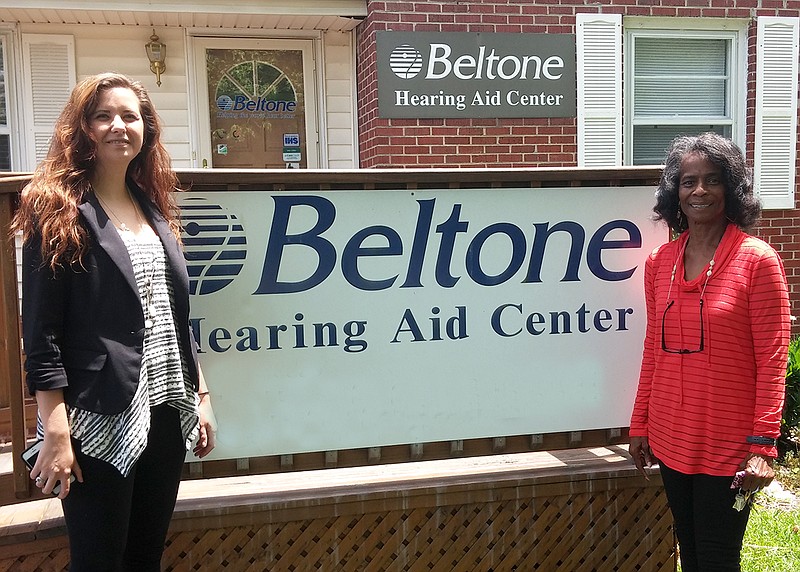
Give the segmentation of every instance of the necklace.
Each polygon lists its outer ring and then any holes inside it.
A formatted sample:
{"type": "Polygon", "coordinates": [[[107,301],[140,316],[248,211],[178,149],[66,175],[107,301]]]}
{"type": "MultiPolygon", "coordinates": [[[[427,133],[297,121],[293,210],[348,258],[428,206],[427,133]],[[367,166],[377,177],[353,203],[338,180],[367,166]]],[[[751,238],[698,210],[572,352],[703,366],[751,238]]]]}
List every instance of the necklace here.
{"type": "MultiPolygon", "coordinates": [[[[153,303],[154,275],[155,275],[156,257],[154,253],[149,264],[149,276],[147,271],[148,267],[148,263],[143,263],[143,279],[145,294],[145,327],[148,331],[152,329],[156,312],[153,303]]],[[[133,197],[129,189],[126,188],[129,197],[133,205],[137,221],[141,230],[145,224],[139,211],[139,206],[133,197]]]]}
{"type": "MultiPolygon", "coordinates": [[[[107,210],[114,218],[117,222],[120,230],[128,232],[133,232],[117,215],[105,201],[100,194],[95,191],[95,195],[105,210],[107,210]]],[[[137,222],[139,222],[141,228],[141,221],[139,218],[139,214],[136,208],[136,203],[134,202],[129,190],[126,188],[130,200],[132,201],[137,218],[137,222]]]]}
{"type": "Polygon", "coordinates": [[[139,206],[137,202],[132,195],[130,190],[126,186],[126,190],[129,198],[134,208],[136,219],[140,229],[142,229],[145,224],[140,213],[139,206]]]}
{"type": "Polygon", "coordinates": [[[154,282],[157,257],[156,253],[147,253],[148,247],[146,243],[137,240],[132,235],[126,241],[128,244],[132,258],[135,251],[137,260],[135,265],[140,267],[141,276],[142,298],[142,303],[145,319],[144,323],[146,330],[150,331],[154,325],[155,318],[157,314],[156,307],[154,303],[154,282]]]}
{"type": "MultiPolygon", "coordinates": [[[[156,314],[156,310],[153,304],[154,283],[154,279],[156,267],[156,257],[154,254],[149,262],[141,261],[142,269],[142,279],[144,299],[143,309],[145,316],[144,326],[148,332],[153,328],[156,314]]],[[[126,187],[127,194],[134,208],[137,223],[141,230],[145,225],[139,207],[130,190],[126,187]]],[[[120,224],[119,226],[120,230],[132,233],[132,229],[128,228],[108,206],[108,209],[120,224]]],[[[130,237],[134,244],[139,244],[138,248],[145,248],[142,244],[138,242],[135,235],[130,237]]],[[[97,195],[102,205],[106,206],[104,201],[97,195]]]]}
{"type": "MultiPolygon", "coordinates": [[[[705,273],[706,277],[703,284],[700,295],[700,303],[702,308],[704,295],[708,282],[713,272],[713,268],[715,263],[714,257],[719,246],[718,244],[713,255],[708,264],[708,269],[705,273]]],[[[671,274],[670,282],[667,295],[667,301],[669,302],[671,298],[671,292],[675,277],[679,260],[683,258],[688,240],[681,249],[675,261],[671,274]]]]}
{"type": "Polygon", "coordinates": [[[145,286],[145,327],[148,331],[151,330],[154,324],[155,310],[153,306],[153,282],[155,271],[155,258],[154,256],[150,263],[150,274],[148,277],[146,273],[147,266],[145,264],[144,288],[145,286]]]}

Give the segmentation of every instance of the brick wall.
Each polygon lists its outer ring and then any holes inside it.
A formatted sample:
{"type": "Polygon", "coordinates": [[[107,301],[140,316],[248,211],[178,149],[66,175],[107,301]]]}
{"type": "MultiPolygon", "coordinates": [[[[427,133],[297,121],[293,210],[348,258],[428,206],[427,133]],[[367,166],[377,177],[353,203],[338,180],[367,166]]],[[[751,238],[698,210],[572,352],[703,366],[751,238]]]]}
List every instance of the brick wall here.
{"type": "Polygon", "coordinates": [[[573,166],[577,163],[577,128],[575,118],[499,119],[378,119],[375,31],[549,33],[574,33],[575,8],[554,3],[550,5],[526,2],[465,1],[455,2],[390,2],[368,1],[369,17],[359,30],[358,51],[358,76],[360,159],[362,167],[513,167],[548,166],[552,167],[573,166]]]}
{"type": "MultiPolygon", "coordinates": [[[[746,118],[748,161],[754,160],[756,18],[760,16],[800,17],[800,2],[787,0],[599,0],[590,4],[572,0],[531,2],[527,0],[393,1],[369,0],[369,15],[358,31],[357,59],[360,166],[364,168],[456,167],[568,167],[577,165],[577,127],[575,118],[497,119],[382,119],[378,117],[376,52],[375,31],[549,33],[575,33],[575,13],[617,13],[627,16],[732,18],[753,18],[748,30],[748,90],[746,118]]],[[[800,211],[796,210],[766,211],[756,234],[772,243],[783,257],[789,279],[793,314],[800,317],[800,242],[797,237],[800,211]]],[[[794,331],[800,333],[799,324],[794,331]]]]}

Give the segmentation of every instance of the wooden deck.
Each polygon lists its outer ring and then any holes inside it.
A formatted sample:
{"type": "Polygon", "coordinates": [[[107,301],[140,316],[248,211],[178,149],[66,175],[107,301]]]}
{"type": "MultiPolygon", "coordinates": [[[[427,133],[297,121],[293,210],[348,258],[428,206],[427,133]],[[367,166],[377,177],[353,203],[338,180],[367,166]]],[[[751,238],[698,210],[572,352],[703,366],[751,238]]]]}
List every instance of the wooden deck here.
{"type": "MultiPolygon", "coordinates": [[[[674,571],[672,523],[657,470],[648,482],[634,471],[624,447],[614,446],[310,471],[183,481],[163,561],[164,570],[240,570],[411,571],[418,570],[467,571],[625,571],[629,570],[674,571]]],[[[59,501],[47,499],[0,507],[0,570],[63,570],[67,566],[68,550],[59,501]]]]}

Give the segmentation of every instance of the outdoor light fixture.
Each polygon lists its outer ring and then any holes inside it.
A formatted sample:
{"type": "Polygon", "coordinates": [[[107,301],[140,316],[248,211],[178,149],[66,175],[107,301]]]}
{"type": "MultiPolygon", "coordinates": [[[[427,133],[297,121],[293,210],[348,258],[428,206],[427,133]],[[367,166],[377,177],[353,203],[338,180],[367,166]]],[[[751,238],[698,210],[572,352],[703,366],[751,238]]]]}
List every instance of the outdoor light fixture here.
{"type": "Polygon", "coordinates": [[[157,78],[157,85],[161,87],[161,76],[166,70],[165,62],[166,52],[166,45],[159,41],[159,37],[155,33],[155,29],[149,40],[145,45],[147,56],[150,62],[150,71],[155,74],[157,78]]]}

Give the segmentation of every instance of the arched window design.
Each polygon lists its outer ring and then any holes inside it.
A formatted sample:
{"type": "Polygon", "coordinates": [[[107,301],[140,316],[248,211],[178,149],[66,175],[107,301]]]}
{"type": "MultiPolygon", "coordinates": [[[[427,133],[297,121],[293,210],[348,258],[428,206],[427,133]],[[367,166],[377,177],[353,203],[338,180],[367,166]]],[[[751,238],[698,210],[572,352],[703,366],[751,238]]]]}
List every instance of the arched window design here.
{"type": "Polygon", "coordinates": [[[228,69],[217,84],[215,100],[226,95],[232,98],[237,94],[250,100],[257,101],[261,99],[289,101],[297,102],[297,94],[288,76],[282,71],[269,63],[253,60],[238,64],[228,69]]]}

